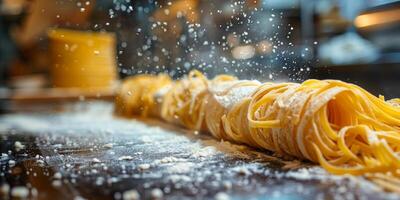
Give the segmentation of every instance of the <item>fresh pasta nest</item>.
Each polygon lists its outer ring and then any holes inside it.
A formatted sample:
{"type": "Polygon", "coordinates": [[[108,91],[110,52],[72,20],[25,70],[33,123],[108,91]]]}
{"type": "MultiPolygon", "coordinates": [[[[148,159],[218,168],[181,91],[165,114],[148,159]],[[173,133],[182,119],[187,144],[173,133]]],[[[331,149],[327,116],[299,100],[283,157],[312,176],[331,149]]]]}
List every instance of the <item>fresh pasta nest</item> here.
{"type": "Polygon", "coordinates": [[[336,80],[308,80],[300,84],[296,83],[261,83],[257,81],[238,80],[234,77],[226,75],[221,75],[209,80],[198,71],[192,71],[188,76],[178,81],[173,81],[165,75],[152,76],[148,75],[139,75],[124,81],[115,101],[115,109],[117,114],[124,115],[131,115],[136,114],[157,116],[169,122],[183,126],[189,129],[210,133],[216,138],[243,144],[271,151],[282,156],[286,155],[300,159],[308,160],[319,164],[328,171],[334,174],[342,174],[363,175],[385,189],[400,193],[400,99],[394,99],[387,101],[382,97],[376,97],[356,85],[336,80]]]}

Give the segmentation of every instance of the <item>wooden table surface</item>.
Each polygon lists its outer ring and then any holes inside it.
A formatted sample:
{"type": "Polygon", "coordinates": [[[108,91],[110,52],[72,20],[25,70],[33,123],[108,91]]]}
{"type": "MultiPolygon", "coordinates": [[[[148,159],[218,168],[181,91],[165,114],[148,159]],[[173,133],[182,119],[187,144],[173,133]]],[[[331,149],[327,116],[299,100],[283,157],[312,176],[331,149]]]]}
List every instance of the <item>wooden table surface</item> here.
{"type": "Polygon", "coordinates": [[[22,191],[28,191],[30,199],[128,199],[128,195],[137,192],[141,199],[216,199],[381,199],[399,199],[400,196],[382,191],[367,181],[360,177],[330,175],[320,167],[307,163],[297,161],[291,162],[272,157],[271,153],[258,151],[247,147],[216,140],[204,134],[198,134],[155,120],[133,119],[129,120],[112,117],[112,104],[105,102],[83,102],[65,105],[63,111],[54,112],[50,109],[43,109],[32,112],[21,112],[0,115],[0,150],[2,154],[0,161],[0,199],[12,198],[16,196],[24,196],[22,191]]]}

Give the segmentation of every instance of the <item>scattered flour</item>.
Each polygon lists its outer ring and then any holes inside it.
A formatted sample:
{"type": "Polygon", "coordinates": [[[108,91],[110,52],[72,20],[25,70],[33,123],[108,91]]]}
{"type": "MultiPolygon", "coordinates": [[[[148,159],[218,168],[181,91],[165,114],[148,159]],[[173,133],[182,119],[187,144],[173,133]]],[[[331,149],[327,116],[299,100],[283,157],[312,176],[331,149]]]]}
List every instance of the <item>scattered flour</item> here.
{"type": "Polygon", "coordinates": [[[207,146],[199,149],[195,149],[191,156],[191,157],[196,159],[201,158],[203,158],[215,155],[215,154],[219,153],[215,147],[211,146],[207,146]]]}
{"type": "Polygon", "coordinates": [[[110,149],[113,148],[113,144],[111,143],[106,143],[108,144],[104,144],[103,147],[106,148],[110,149]]]}
{"type": "MultiPolygon", "coordinates": [[[[235,87],[231,89],[226,93],[224,93],[226,90],[238,83],[243,82],[247,82],[246,80],[242,80],[240,81],[230,81],[225,83],[219,84],[214,87],[212,87],[211,92],[214,93],[214,97],[217,101],[219,103],[224,107],[227,108],[231,108],[231,107],[245,98],[250,96],[257,88],[259,86],[245,86],[235,87]]],[[[256,84],[260,84],[260,82],[256,81],[250,81],[256,84]]]]}
{"type": "Polygon", "coordinates": [[[191,182],[192,180],[189,176],[185,175],[182,175],[174,174],[169,176],[168,175],[167,180],[169,180],[174,183],[183,182],[191,182]]]}
{"type": "Polygon", "coordinates": [[[178,163],[171,165],[173,166],[168,167],[166,171],[168,172],[166,173],[177,173],[175,174],[182,173],[186,173],[190,172],[194,165],[194,163],[188,162],[180,162],[182,163],[178,163]]]}
{"type": "Polygon", "coordinates": [[[152,166],[150,164],[146,163],[144,164],[142,164],[138,165],[138,168],[143,171],[148,169],[152,166]]]}
{"type": "Polygon", "coordinates": [[[178,158],[171,156],[167,156],[169,157],[165,157],[161,159],[155,160],[153,163],[153,165],[165,164],[167,163],[182,162],[186,161],[186,159],[178,158]]]}

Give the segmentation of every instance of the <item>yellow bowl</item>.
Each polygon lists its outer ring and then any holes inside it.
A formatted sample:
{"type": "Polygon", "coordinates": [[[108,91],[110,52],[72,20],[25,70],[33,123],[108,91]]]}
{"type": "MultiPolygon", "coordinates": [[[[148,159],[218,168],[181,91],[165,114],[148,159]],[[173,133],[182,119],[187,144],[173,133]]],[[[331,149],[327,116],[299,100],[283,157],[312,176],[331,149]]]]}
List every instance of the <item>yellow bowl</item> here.
{"type": "Polygon", "coordinates": [[[63,29],[53,29],[48,31],[50,56],[52,61],[51,73],[52,83],[54,87],[81,88],[98,89],[111,88],[116,81],[117,77],[116,54],[115,50],[116,46],[116,39],[115,34],[109,33],[100,33],[79,31],[63,29]]]}

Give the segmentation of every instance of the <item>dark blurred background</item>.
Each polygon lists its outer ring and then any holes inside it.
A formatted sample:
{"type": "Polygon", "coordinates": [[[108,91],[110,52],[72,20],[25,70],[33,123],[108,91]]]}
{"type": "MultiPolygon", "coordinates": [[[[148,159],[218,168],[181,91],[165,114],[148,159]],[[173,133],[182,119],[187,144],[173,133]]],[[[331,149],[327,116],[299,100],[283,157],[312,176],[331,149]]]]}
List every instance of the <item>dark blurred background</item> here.
{"type": "Polygon", "coordinates": [[[262,81],[301,81],[309,78],[326,79],[339,79],[359,84],[376,95],[381,94],[391,98],[400,96],[400,2],[391,0],[226,0],[169,0],[13,0],[0,0],[0,83],[4,89],[27,87],[51,87],[48,69],[52,67],[48,57],[48,48],[47,29],[58,27],[77,30],[101,32],[113,32],[117,34],[116,59],[120,78],[135,74],[167,72],[176,79],[192,69],[199,69],[211,77],[220,73],[234,74],[243,79],[258,79],[262,81]]]}

